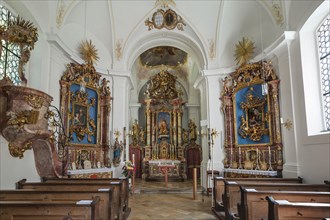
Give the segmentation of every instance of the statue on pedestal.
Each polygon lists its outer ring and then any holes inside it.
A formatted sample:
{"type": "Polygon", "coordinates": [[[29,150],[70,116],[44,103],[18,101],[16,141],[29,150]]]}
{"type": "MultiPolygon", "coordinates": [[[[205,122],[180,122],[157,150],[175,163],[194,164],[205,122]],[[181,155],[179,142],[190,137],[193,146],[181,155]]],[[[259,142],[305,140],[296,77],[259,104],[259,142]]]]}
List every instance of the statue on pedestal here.
{"type": "Polygon", "coordinates": [[[189,125],[189,135],[190,141],[195,141],[197,138],[197,129],[196,125],[192,119],[190,119],[189,122],[188,127],[189,125]]]}

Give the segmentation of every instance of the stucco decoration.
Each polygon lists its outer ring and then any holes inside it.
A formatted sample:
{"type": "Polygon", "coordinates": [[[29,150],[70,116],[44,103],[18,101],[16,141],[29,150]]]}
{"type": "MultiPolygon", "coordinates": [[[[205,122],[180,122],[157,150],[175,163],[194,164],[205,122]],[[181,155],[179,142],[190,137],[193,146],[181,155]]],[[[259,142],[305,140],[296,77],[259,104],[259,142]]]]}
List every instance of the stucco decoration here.
{"type": "Polygon", "coordinates": [[[72,6],[75,1],[69,1],[59,0],[57,5],[56,16],[56,22],[57,28],[61,28],[62,24],[63,24],[64,18],[67,13],[72,6]]]}
{"type": "Polygon", "coordinates": [[[209,41],[209,57],[210,59],[214,59],[215,57],[215,41],[213,39],[209,39],[208,43],[209,41]]]}
{"type": "Polygon", "coordinates": [[[276,22],[277,25],[282,26],[284,23],[283,9],[282,4],[280,0],[267,0],[262,2],[271,13],[273,17],[276,22]]]}
{"type": "Polygon", "coordinates": [[[115,54],[117,61],[120,61],[122,57],[122,47],[123,41],[122,39],[118,39],[116,43],[115,54]]]}

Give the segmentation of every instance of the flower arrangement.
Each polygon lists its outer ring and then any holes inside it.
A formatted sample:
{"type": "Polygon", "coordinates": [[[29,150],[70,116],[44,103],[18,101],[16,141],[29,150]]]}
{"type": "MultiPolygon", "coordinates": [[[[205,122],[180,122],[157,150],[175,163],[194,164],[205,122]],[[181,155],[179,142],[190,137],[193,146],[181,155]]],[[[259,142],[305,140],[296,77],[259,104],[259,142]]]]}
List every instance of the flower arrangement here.
{"type": "Polygon", "coordinates": [[[134,164],[130,161],[126,161],[125,164],[122,169],[123,171],[122,173],[125,177],[130,178],[132,177],[135,170],[134,164]]]}

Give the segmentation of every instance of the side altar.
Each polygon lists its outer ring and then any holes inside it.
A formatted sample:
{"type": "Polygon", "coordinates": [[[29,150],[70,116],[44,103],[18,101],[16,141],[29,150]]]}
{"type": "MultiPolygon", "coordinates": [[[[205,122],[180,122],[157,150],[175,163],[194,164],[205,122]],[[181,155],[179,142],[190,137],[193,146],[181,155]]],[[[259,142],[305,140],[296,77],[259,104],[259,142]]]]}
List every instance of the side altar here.
{"type": "Polygon", "coordinates": [[[182,181],[187,179],[185,151],[182,138],[182,106],[184,102],[181,97],[181,93],[176,87],[176,77],[169,73],[166,69],[162,69],[159,73],[150,79],[147,83],[147,87],[143,103],[145,106],[145,114],[146,130],[144,152],[144,156],[142,160],[142,178],[146,180],[163,180],[165,176],[162,168],[165,166],[169,167],[167,171],[168,179],[182,181]]]}

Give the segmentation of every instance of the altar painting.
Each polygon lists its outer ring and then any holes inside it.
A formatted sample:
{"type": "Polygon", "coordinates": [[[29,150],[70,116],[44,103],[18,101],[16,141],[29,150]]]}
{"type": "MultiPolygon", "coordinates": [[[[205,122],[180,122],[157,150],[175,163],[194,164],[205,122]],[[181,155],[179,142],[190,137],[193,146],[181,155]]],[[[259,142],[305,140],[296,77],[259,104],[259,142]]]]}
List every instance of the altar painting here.
{"type": "Polygon", "coordinates": [[[263,95],[262,90],[262,84],[255,84],[241,89],[235,93],[235,107],[234,105],[236,120],[235,126],[237,146],[252,145],[271,145],[271,133],[269,123],[270,123],[268,111],[269,107],[268,95],[263,95]]]}
{"type": "Polygon", "coordinates": [[[69,128],[70,144],[87,144],[91,145],[97,144],[97,129],[98,99],[98,94],[96,90],[86,87],[82,90],[81,85],[75,84],[70,85],[70,99],[69,103],[70,105],[69,128]]]}

